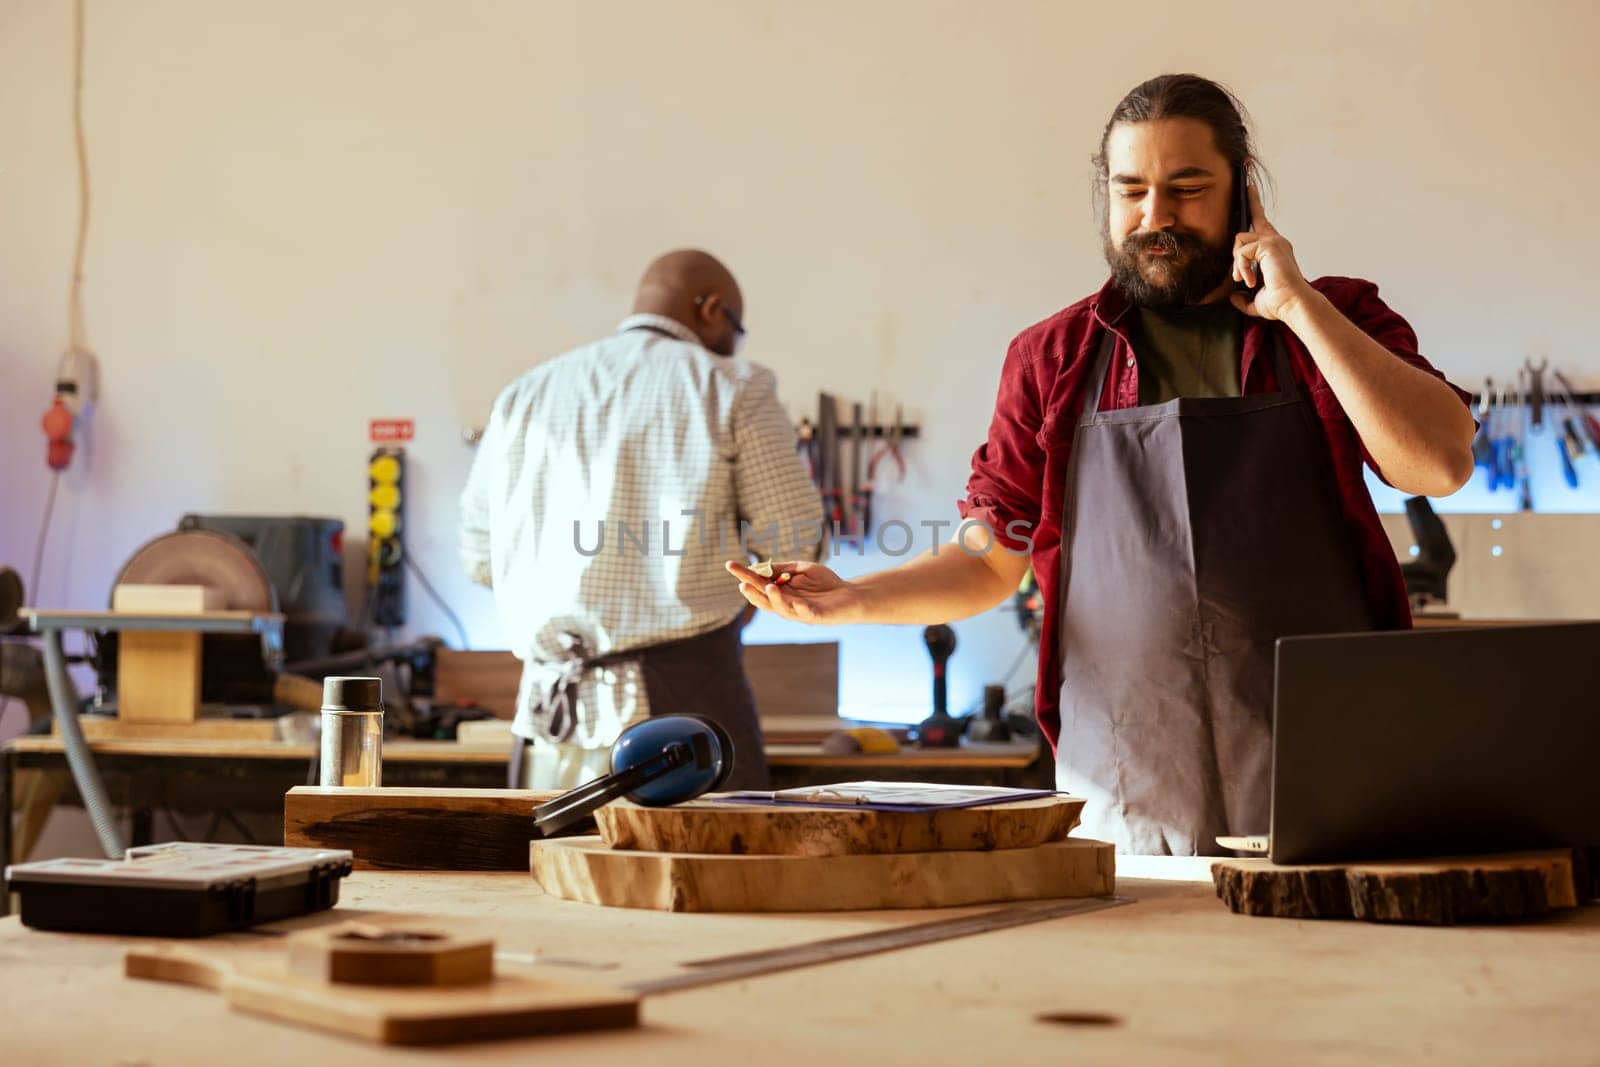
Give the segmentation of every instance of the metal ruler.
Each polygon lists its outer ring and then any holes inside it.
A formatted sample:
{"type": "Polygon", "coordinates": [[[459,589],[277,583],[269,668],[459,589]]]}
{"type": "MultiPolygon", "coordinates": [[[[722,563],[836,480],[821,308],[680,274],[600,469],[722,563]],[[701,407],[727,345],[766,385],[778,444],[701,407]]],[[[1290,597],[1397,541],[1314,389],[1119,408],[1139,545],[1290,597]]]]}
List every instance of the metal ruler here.
{"type": "Polygon", "coordinates": [[[776,948],[688,962],[685,972],[632,983],[622,988],[643,995],[665,993],[899,949],[1082,914],[1133,903],[1133,898],[1115,895],[1062,899],[1022,903],[976,914],[776,948]]]}

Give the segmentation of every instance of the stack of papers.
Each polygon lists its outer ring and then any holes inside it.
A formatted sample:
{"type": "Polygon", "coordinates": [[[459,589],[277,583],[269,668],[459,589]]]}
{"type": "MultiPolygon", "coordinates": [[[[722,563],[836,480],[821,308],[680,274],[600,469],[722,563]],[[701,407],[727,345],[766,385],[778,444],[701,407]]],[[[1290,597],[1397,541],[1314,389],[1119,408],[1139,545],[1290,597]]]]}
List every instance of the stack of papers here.
{"type": "Polygon", "coordinates": [[[730,794],[721,799],[738,803],[777,804],[855,808],[874,810],[918,812],[1006,803],[1056,795],[1051,790],[918,783],[865,781],[794,788],[776,791],[747,791],[730,794]]]}

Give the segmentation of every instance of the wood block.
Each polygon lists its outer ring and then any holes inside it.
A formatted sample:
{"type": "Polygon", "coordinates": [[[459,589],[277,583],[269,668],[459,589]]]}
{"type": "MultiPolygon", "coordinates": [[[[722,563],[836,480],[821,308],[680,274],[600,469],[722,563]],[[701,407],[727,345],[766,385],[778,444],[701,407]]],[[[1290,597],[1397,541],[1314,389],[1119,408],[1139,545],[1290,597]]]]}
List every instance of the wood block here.
{"type": "Polygon", "coordinates": [[[193,631],[124,631],[119,635],[117,681],[118,717],[128,722],[189,723],[195,720],[200,701],[201,671],[201,634],[193,631]]]}
{"type": "Polygon", "coordinates": [[[1218,895],[1236,914],[1312,919],[1327,918],[1438,925],[1526,918],[1576,906],[1588,894],[1587,873],[1580,858],[1568,849],[1536,852],[1403,861],[1297,866],[1278,866],[1263,858],[1221,860],[1211,866],[1218,895]],[[1587,891],[1579,892],[1580,879],[1587,891]]]}
{"type": "Polygon", "coordinates": [[[200,585],[128,583],[116,586],[113,591],[112,610],[119,613],[150,614],[195,614],[218,610],[224,606],[225,598],[221,590],[200,585]]]}
{"type": "MultiPolygon", "coordinates": [[[[531,790],[423,788],[334,788],[294,786],[284,797],[284,845],[351,850],[356,869],[388,869],[484,871],[526,870],[528,841],[534,836],[533,808],[559,793],[531,790]]],[[[573,832],[593,832],[592,823],[573,832]]]]}
{"type": "Polygon", "coordinates": [[[837,642],[744,645],[743,659],[761,721],[765,724],[769,718],[803,717],[832,719],[838,716],[839,646],[837,642]]]}
{"type": "Polygon", "coordinates": [[[521,661],[509,651],[459,651],[440,647],[435,654],[435,701],[441,703],[463,702],[476,704],[491,710],[501,719],[510,719],[514,717],[522,667],[521,661]]]}
{"type": "MultiPolygon", "coordinates": [[[[760,721],[764,740],[767,745],[797,744],[802,745],[818,745],[831,735],[861,725],[856,721],[834,717],[814,715],[771,715],[761,714],[760,721]]],[[[910,732],[910,727],[891,727],[879,727],[901,744],[907,743],[910,732]]]]}
{"type": "Polygon", "coordinates": [[[273,701],[293,709],[318,713],[322,705],[323,685],[322,681],[291,674],[280,673],[273,680],[273,701]]]}
{"type": "MultiPolygon", "coordinates": [[[[761,718],[777,716],[837,717],[838,700],[838,642],[796,644],[746,645],[743,651],[746,669],[761,718]]],[[[440,648],[435,658],[435,699],[440,702],[464,701],[479,704],[505,719],[513,718],[523,664],[510,651],[459,651],[440,648]]]]}
{"type": "Polygon", "coordinates": [[[377,925],[353,921],[291,935],[287,944],[287,968],[296,975],[339,984],[408,986],[441,986],[474,984],[492,980],[494,971],[494,943],[490,938],[458,936],[429,925],[377,925]]]}
{"type": "Polygon", "coordinates": [[[190,984],[221,993],[231,1008],[300,1025],[393,1045],[430,1045],[638,1025],[638,998],[615,990],[527,976],[498,975],[484,983],[448,986],[370,986],[330,983],[292,973],[282,964],[232,964],[218,950],[187,946],[129,950],[124,959],[125,976],[190,984]]]}
{"type": "Polygon", "coordinates": [[[496,749],[509,754],[513,736],[510,719],[491,719],[460,722],[457,727],[457,744],[496,749]]]}
{"type": "Polygon", "coordinates": [[[601,837],[610,848],[662,852],[705,854],[751,854],[817,857],[893,853],[1031,848],[1066,838],[1079,819],[1084,799],[1070,796],[1053,796],[1009,803],[917,814],[801,805],[754,805],[708,799],[666,807],[641,807],[622,799],[595,813],[601,837]]]}
{"type": "Polygon", "coordinates": [[[1115,889],[1115,859],[1112,845],[1087,839],[1071,839],[1031,848],[987,852],[965,851],[814,857],[755,855],[701,855],[613,850],[595,837],[534,841],[530,843],[532,873],[546,892],[561,898],[608,906],[684,912],[798,912],[936,908],[1009,901],[1106,895],[1115,889]]]}
{"type": "Polygon", "coordinates": [[[80,721],[86,739],[90,741],[137,739],[176,740],[218,740],[271,741],[277,739],[277,721],[273,719],[240,719],[198,718],[190,722],[128,722],[121,719],[96,716],[83,716],[80,721]]]}

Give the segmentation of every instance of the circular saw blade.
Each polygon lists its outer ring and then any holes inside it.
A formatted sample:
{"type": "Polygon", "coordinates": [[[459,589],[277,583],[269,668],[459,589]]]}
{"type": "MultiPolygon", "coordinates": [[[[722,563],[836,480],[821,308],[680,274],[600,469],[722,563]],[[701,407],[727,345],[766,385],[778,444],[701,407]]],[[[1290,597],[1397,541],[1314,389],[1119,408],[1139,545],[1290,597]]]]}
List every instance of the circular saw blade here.
{"type": "Polygon", "coordinates": [[[229,535],[207,530],[186,530],[163,535],[148,542],[137,550],[122,567],[112,587],[123,584],[198,585],[218,591],[222,598],[221,609],[275,613],[278,599],[269,577],[256,556],[245,543],[229,535]]]}

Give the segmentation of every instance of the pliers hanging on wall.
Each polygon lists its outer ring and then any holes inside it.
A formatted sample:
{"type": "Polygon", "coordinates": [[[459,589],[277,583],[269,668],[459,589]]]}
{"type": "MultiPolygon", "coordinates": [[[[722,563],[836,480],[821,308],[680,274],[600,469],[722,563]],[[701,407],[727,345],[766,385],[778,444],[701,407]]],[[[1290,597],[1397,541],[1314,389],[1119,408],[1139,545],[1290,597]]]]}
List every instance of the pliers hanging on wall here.
{"type": "Polygon", "coordinates": [[[876,393],[872,400],[871,426],[868,432],[876,438],[881,432],[886,442],[883,446],[876,448],[868,462],[866,480],[863,488],[861,522],[862,533],[865,537],[872,527],[872,498],[874,493],[879,462],[886,456],[893,460],[897,467],[896,482],[904,481],[906,466],[900,451],[902,437],[903,405],[897,404],[893,426],[881,429],[877,423],[876,408],[876,393]]]}
{"type": "Polygon", "coordinates": [[[796,429],[796,449],[802,460],[808,475],[814,484],[819,484],[818,456],[815,426],[808,416],[802,418],[796,429]]]}

